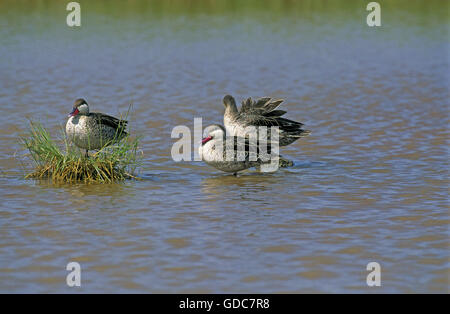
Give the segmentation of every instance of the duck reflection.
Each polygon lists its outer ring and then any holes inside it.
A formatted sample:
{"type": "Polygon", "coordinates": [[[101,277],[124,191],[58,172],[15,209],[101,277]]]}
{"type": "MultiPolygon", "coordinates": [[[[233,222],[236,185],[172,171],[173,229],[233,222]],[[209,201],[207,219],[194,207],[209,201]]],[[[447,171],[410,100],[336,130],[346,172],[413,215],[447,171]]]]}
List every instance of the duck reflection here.
{"type": "Polygon", "coordinates": [[[61,193],[66,201],[68,206],[80,211],[88,210],[95,207],[104,209],[111,208],[118,208],[119,204],[128,200],[133,197],[135,193],[129,183],[94,184],[76,183],[57,183],[50,180],[36,180],[36,185],[46,191],[53,190],[53,192],[61,193]]]}
{"type": "Polygon", "coordinates": [[[209,198],[219,198],[248,200],[263,201],[266,197],[267,192],[273,191],[274,187],[282,183],[282,175],[275,173],[263,173],[248,171],[238,176],[220,174],[203,178],[202,183],[202,192],[209,198]],[[262,193],[265,196],[261,197],[262,193]]]}

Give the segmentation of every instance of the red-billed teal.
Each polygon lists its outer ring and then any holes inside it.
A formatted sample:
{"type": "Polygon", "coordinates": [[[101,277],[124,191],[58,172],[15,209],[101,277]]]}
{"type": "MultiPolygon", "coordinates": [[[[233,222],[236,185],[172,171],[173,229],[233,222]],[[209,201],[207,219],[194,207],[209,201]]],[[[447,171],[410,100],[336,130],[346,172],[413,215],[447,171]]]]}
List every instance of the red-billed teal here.
{"type": "Polygon", "coordinates": [[[235,174],[240,171],[253,167],[258,167],[264,164],[269,164],[272,157],[270,143],[264,143],[265,147],[263,151],[261,145],[255,138],[254,142],[248,138],[232,136],[226,136],[226,132],[224,127],[220,125],[215,124],[207,127],[208,133],[206,137],[202,139],[201,145],[199,148],[199,154],[205,163],[219,170],[235,174]]]}
{"type": "Polygon", "coordinates": [[[278,128],[279,146],[286,146],[301,138],[309,135],[310,131],[302,129],[303,124],[299,122],[280,117],[287,111],[279,110],[275,110],[284,100],[273,100],[267,97],[259,99],[255,101],[249,98],[242,102],[241,110],[238,111],[235,100],[232,96],[226,95],[223,100],[225,108],[224,119],[224,124],[228,135],[245,137],[247,135],[245,128],[250,127],[267,127],[267,137],[270,141],[270,127],[274,126],[278,128]]]}
{"type": "Polygon", "coordinates": [[[84,99],[77,99],[74,104],[73,109],[66,124],[66,133],[70,140],[78,147],[86,150],[86,157],[88,157],[88,151],[102,148],[115,142],[119,141],[128,134],[125,132],[127,121],[118,119],[114,117],[101,113],[89,112],[89,106],[84,99]]]}

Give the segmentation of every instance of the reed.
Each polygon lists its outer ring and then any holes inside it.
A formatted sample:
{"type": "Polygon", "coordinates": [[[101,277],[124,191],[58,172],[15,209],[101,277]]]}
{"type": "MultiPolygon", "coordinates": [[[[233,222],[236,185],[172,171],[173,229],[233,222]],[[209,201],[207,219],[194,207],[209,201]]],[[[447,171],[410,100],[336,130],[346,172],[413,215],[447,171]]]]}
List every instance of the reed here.
{"type": "Polygon", "coordinates": [[[24,146],[28,151],[34,166],[34,170],[26,174],[24,178],[43,179],[49,179],[60,182],[75,182],[79,181],[89,183],[95,182],[102,183],[108,183],[130,179],[139,179],[134,173],[140,162],[138,147],[139,142],[139,138],[132,138],[128,135],[121,140],[109,146],[105,146],[88,157],[71,143],[64,131],[61,143],[55,142],[51,137],[48,131],[43,127],[41,123],[30,121],[29,133],[26,137],[22,137],[22,142],[24,146]]]}

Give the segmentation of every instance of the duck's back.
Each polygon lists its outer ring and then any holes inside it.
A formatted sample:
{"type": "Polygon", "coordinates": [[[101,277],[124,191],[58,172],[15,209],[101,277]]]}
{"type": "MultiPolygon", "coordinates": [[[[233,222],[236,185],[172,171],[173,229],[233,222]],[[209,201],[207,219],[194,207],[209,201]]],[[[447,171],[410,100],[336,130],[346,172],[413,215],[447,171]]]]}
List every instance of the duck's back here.
{"type": "Polygon", "coordinates": [[[310,131],[302,129],[303,124],[299,122],[281,117],[287,112],[283,110],[276,110],[283,100],[272,100],[271,98],[265,97],[255,101],[249,98],[243,102],[239,112],[232,114],[224,115],[224,123],[227,130],[227,134],[234,136],[245,137],[252,133],[256,132],[257,136],[268,140],[272,140],[271,133],[271,127],[276,127],[276,132],[278,135],[279,146],[285,146],[290,144],[301,138],[309,135],[310,131]]]}
{"type": "Polygon", "coordinates": [[[71,140],[80,148],[89,150],[101,148],[115,140],[120,140],[128,134],[125,131],[127,121],[118,119],[102,113],[91,113],[88,115],[84,115],[72,117],[69,118],[66,125],[66,133],[71,140]]]}

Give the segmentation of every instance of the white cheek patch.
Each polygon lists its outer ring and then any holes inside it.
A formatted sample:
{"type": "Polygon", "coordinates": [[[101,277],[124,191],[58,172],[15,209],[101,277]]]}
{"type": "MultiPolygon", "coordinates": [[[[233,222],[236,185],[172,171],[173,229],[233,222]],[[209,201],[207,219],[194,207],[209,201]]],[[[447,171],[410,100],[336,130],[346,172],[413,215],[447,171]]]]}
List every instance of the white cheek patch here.
{"type": "Polygon", "coordinates": [[[78,108],[79,112],[83,114],[87,114],[89,113],[89,109],[87,105],[85,104],[81,105],[78,108]]]}

